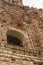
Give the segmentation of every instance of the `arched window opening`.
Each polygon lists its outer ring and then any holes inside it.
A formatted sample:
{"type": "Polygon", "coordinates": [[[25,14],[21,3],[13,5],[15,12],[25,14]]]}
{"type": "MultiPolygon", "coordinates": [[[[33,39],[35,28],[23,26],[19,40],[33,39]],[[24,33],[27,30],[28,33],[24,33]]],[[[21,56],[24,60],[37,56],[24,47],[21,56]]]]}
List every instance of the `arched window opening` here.
{"type": "Polygon", "coordinates": [[[15,30],[8,30],[7,33],[7,43],[14,45],[17,45],[23,47],[24,45],[24,35],[19,32],[15,30]]]}

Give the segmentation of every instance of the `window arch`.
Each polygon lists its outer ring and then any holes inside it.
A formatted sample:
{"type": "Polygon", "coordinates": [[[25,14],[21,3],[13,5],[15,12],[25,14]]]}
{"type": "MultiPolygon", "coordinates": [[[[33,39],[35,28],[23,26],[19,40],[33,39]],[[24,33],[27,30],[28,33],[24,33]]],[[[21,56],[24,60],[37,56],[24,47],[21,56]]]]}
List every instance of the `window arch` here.
{"type": "Polygon", "coordinates": [[[7,43],[20,46],[24,46],[24,39],[25,39],[23,34],[21,32],[14,30],[8,30],[7,33],[7,43]]]}

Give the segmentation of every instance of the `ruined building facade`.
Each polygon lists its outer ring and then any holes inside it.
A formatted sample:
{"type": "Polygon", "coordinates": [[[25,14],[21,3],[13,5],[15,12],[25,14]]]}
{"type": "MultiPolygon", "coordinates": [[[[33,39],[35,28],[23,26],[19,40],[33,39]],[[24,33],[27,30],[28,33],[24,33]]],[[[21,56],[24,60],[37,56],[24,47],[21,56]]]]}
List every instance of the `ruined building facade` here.
{"type": "Polygon", "coordinates": [[[14,3],[13,4],[15,3],[21,6],[23,5],[22,2],[22,0],[3,0],[10,3],[14,3]]]}
{"type": "Polygon", "coordinates": [[[43,10],[41,9],[32,8],[31,6],[31,8],[27,6],[23,6],[22,1],[23,0],[0,0],[0,65],[43,65],[43,10]]]}

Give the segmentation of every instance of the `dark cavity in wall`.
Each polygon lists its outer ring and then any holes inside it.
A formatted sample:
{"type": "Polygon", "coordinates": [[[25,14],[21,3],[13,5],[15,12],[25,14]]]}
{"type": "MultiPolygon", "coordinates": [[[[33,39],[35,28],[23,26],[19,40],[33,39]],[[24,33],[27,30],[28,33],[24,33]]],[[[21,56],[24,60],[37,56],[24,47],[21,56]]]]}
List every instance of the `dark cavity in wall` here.
{"type": "Polygon", "coordinates": [[[8,35],[7,36],[7,43],[14,45],[23,46],[22,43],[22,41],[15,37],[8,35]]]}

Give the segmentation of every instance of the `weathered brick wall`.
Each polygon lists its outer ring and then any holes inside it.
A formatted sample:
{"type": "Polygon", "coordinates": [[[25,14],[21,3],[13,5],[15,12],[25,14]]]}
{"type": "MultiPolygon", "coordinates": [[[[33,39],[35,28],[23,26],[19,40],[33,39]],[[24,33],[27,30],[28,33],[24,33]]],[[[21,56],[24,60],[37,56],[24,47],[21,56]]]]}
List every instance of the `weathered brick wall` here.
{"type": "MultiPolygon", "coordinates": [[[[3,2],[3,0],[0,0],[0,64],[3,65],[3,64],[6,65],[10,65],[8,64],[15,65],[13,64],[18,65],[29,65],[27,64],[31,65],[35,65],[36,64],[37,65],[37,63],[34,64],[33,61],[34,63],[34,59],[36,63],[36,59],[33,57],[35,56],[34,53],[35,53],[37,58],[38,56],[40,60],[40,58],[41,54],[40,54],[43,50],[43,10],[39,9],[41,10],[34,9],[36,8],[31,8],[24,6],[20,6],[15,4],[11,4],[6,2],[3,2]],[[9,29],[10,31],[10,29],[19,31],[20,32],[24,35],[25,40],[25,44],[23,48],[22,47],[18,47],[17,45],[17,47],[15,46],[9,45],[7,42],[7,34],[6,34],[9,29]],[[21,54],[21,56],[19,55],[15,55],[15,52],[17,54],[21,54]],[[15,50],[15,48],[16,47],[16,49],[20,49],[19,50],[15,50]],[[23,56],[23,55],[27,55],[28,56],[23,56]],[[31,52],[32,50],[32,54],[31,52]],[[32,55],[32,59],[31,57],[32,55]]],[[[43,58],[43,52],[42,54],[42,60],[43,58]]],[[[40,61],[39,59],[38,62],[40,61]]]]}

